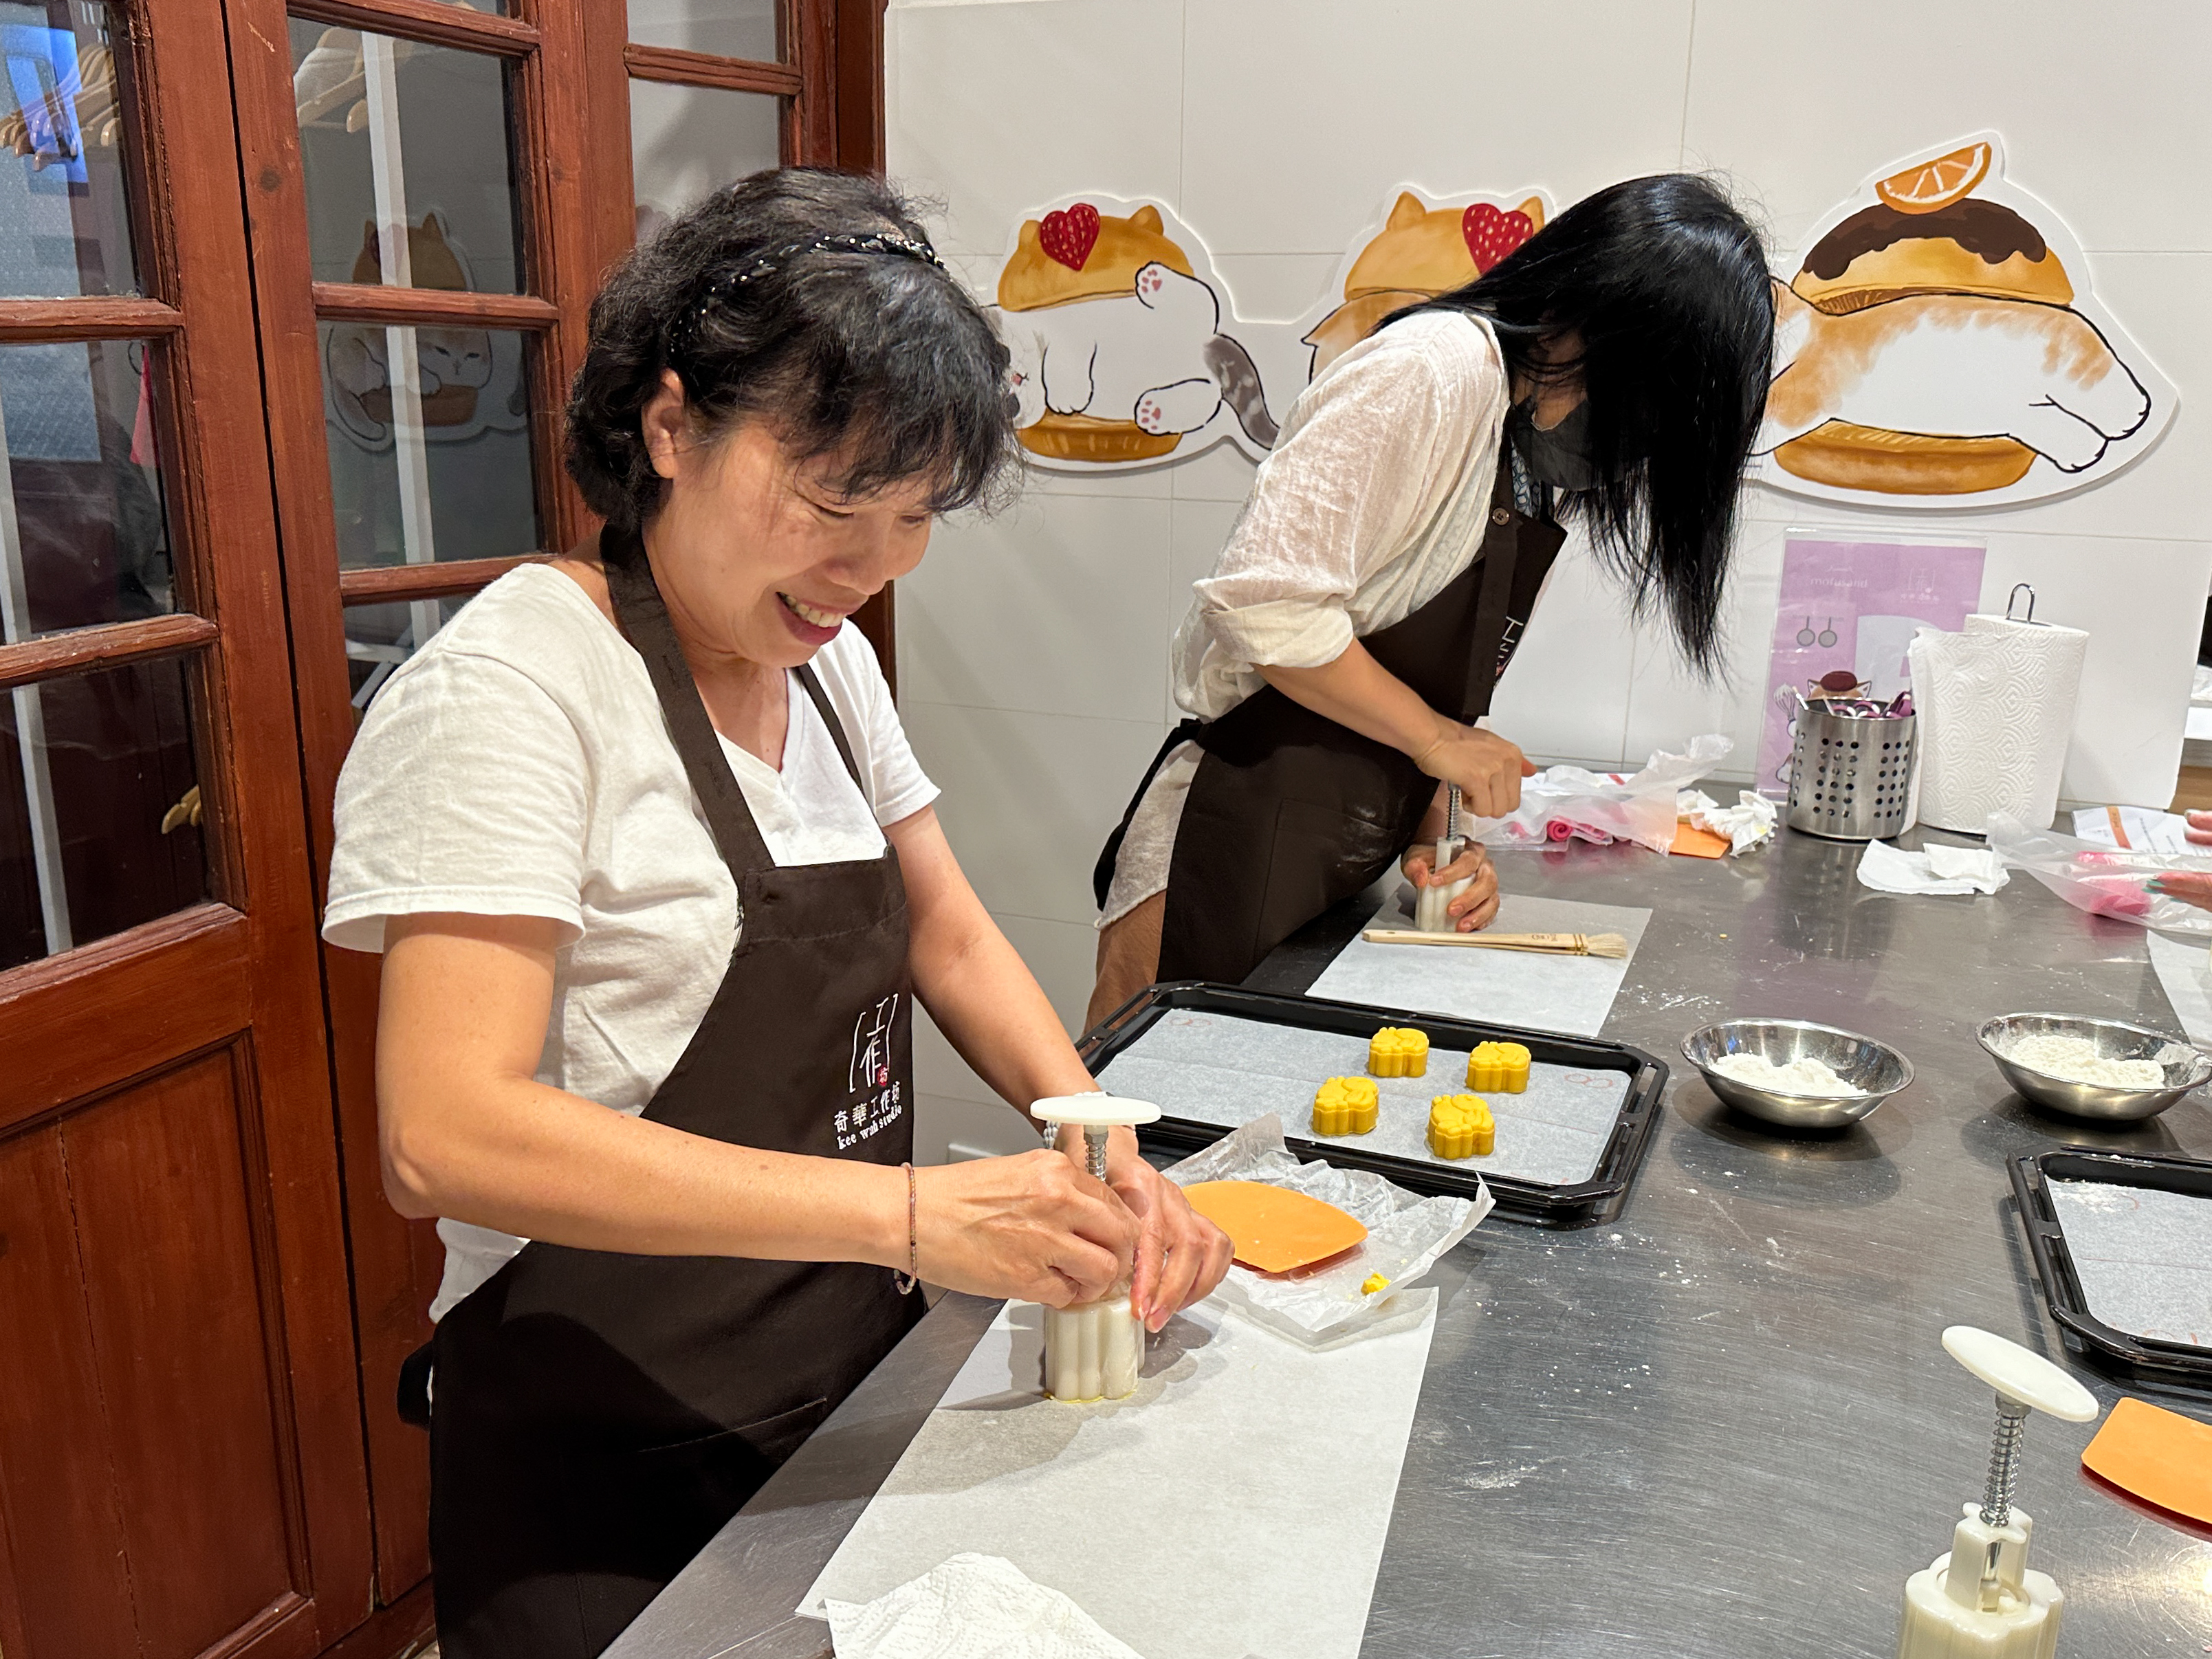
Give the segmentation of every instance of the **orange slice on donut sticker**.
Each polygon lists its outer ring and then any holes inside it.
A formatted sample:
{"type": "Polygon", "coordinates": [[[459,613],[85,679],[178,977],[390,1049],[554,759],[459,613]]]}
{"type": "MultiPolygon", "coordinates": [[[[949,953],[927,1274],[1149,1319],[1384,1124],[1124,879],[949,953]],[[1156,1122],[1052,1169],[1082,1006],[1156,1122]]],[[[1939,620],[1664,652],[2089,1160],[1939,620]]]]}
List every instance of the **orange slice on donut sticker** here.
{"type": "Polygon", "coordinates": [[[1935,160],[1906,169],[1876,184],[1875,191],[1884,204],[1905,214],[1930,213],[1966,197],[1987,175],[1992,161],[1992,148],[1984,142],[1966,146],[1935,160]]]}

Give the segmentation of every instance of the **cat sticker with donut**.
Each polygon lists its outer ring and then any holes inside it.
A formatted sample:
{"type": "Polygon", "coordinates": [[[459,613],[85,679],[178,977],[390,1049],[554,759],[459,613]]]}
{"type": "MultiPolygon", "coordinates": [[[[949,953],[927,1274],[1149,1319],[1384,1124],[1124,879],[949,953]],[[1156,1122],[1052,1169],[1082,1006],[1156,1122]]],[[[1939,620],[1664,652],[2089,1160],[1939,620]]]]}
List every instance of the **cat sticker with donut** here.
{"type": "Polygon", "coordinates": [[[2087,259],[2054,211],[2004,179],[2001,139],[1987,131],[1884,169],[1814,227],[1787,278],[1778,276],[1775,369],[1758,450],[1762,483],[1801,496],[1899,507],[1978,506],[2048,498],[2106,480],[2148,452],[2175,413],[2176,391],[2090,292],[2087,259]]]}

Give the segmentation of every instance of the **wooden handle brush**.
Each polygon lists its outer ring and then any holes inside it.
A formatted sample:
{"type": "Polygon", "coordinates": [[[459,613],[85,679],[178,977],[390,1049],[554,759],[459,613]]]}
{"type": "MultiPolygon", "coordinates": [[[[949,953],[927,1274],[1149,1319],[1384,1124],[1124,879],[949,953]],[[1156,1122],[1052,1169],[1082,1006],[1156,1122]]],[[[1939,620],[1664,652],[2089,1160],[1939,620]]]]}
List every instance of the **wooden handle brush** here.
{"type": "Polygon", "coordinates": [[[1624,960],[1629,954],[1626,937],[1617,933],[1431,933],[1410,929],[1372,927],[1364,930],[1362,937],[1371,943],[1464,946],[1560,956],[1582,956],[1624,960]]]}

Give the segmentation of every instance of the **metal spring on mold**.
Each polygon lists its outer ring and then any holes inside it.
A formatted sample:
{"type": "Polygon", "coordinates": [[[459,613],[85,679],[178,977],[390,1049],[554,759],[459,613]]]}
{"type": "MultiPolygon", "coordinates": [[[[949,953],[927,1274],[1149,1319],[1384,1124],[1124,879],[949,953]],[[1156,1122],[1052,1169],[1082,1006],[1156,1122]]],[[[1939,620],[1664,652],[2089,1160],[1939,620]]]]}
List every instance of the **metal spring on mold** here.
{"type": "Polygon", "coordinates": [[[1979,1518],[1985,1526],[2003,1527],[2009,1524],[2027,1407],[1999,1395],[1990,1464],[1979,1518]]]}

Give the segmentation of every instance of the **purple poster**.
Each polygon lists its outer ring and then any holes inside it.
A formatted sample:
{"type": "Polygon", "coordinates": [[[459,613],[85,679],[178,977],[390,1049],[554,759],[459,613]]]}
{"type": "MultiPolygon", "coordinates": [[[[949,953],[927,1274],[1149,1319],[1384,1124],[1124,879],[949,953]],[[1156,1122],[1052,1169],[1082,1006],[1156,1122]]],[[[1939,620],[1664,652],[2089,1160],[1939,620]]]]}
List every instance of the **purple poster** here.
{"type": "Polygon", "coordinates": [[[1759,760],[1758,787],[1771,797],[1786,796],[1796,701],[1791,694],[1835,670],[1848,670],[1874,699],[1887,701],[1910,685],[1906,652],[1914,633],[1923,625],[1956,633],[1978,602],[1984,557],[1983,545],[1822,539],[1793,535],[1786,538],[1759,760]]]}

